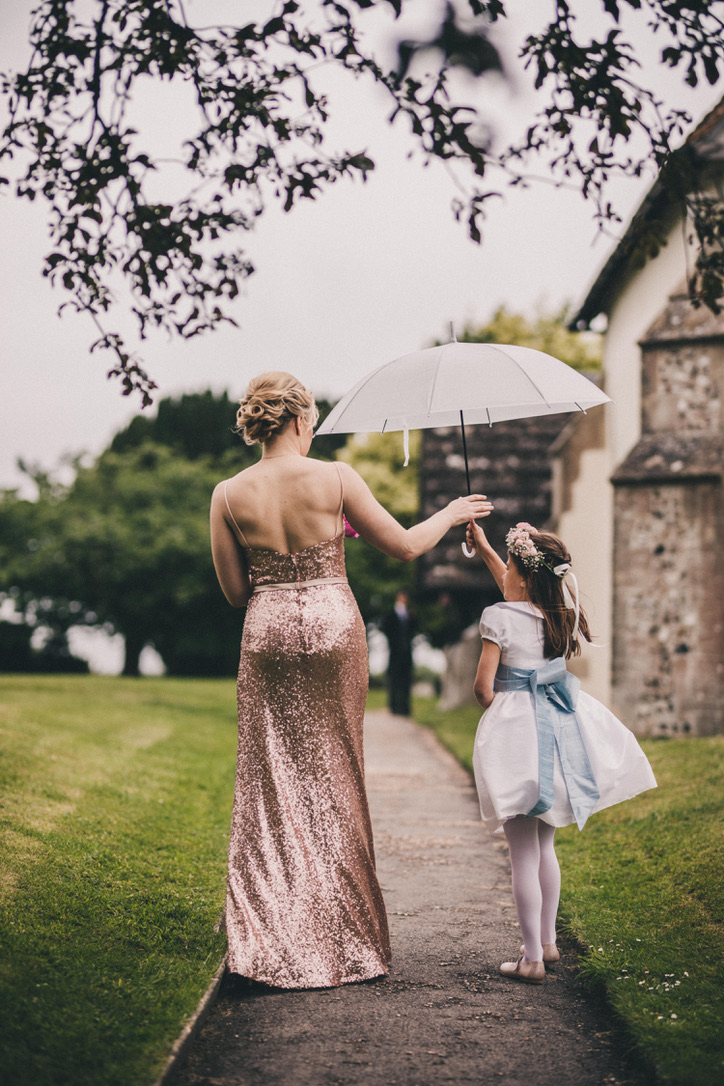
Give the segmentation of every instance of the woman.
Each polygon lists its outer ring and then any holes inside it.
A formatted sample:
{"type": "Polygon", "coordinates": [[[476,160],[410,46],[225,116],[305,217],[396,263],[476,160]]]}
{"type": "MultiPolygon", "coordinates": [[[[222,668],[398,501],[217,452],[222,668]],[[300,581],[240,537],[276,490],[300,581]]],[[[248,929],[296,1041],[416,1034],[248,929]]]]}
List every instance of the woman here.
{"type": "Polygon", "coordinates": [[[482,495],[460,498],[425,521],[406,531],[379,505],[359,475],[348,465],[307,459],[318,414],[311,393],[288,373],[263,373],[249,384],[236,418],[247,444],[262,444],[261,460],[215,488],[211,508],[212,555],[221,588],[232,606],[247,606],[238,682],[239,738],[235,797],[230,838],[226,918],[230,971],[281,988],[329,987],[386,974],[390,955],[385,909],[374,866],[373,844],[363,774],[362,727],[368,680],[365,628],[345,577],[343,513],[362,537],[390,556],[409,561],[434,546],[451,527],[488,514],[492,508],[482,495]]]}

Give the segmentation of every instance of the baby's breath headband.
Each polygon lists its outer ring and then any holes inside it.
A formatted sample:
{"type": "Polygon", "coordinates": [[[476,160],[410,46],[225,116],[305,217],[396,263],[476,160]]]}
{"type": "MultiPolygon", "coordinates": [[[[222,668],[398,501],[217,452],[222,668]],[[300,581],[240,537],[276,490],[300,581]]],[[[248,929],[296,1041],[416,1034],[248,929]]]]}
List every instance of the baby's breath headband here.
{"type": "Polygon", "coordinates": [[[530,534],[539,531],[527,522],[518,522],[507,534],[505,539],[507,550],[517,558],[526,569],[537,570],[543,565],[562,581],[562,588],[565,607],[574,611],[574,626],[571,637],[572,642],[577,641],[579,628],[579,595],[577,581],[569,562],[564,562],[552,567],[546,560],[546,556],[535,546],[530,534]],[[567,583],[569,577],[572,583],[574,594],[570,591],[567,583]]]}

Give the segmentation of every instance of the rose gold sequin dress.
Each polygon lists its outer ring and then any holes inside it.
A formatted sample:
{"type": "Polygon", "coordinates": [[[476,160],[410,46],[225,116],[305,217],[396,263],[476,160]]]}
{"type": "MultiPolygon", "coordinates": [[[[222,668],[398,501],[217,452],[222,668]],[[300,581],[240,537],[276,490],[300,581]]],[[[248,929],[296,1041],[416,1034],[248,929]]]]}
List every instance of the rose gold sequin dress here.
{"type": "Polygon", "coordinates": [[[239,736],[235,796],[230,837],[226,921],[230,971],[280,988],[318,988],[364,980],[387,973],[390,951],[384,902],[375,872],[372,834],[364,782],[363,757],[363,718],[368,682],[367,647],[363,622],[345,577],[343,533],[294,554],[244,547],[254,589],[244,625],[238,683],[239,736]]]}

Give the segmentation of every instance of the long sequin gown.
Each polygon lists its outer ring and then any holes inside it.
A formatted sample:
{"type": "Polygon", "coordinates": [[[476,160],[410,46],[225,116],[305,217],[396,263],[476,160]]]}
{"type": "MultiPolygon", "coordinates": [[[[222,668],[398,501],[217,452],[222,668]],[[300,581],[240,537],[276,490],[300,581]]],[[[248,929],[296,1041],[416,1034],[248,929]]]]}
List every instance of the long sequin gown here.
{"type": "Polygon", "coordinates": [[[324,988],[367,979],[387,973],[390,954],[386,912],[376,873],[363,763],[363,716],[368,684],[367,646],[363,621],[345,578],[344,533],[293,554],[245,547],[253,588],[244,625],[238,683],[239,736],[235,795],[230,838],[226,919],[230,971],[281,988],[324,988]]]}

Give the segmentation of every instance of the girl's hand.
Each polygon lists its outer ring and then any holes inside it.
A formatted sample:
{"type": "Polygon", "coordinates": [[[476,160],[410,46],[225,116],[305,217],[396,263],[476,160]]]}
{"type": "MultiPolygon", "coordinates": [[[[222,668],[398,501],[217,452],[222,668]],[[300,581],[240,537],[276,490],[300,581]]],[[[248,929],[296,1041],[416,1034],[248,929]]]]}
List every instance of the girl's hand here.
{"type": "Polygon", "coordinates": [[[471,519],[467,526],[466,535],[466,540],[468,547],[474,550],[478,555],[482,556],[485,549],[490,550],[490,545],[482,527],[471,519]]]}
{"type": "Polygon", "coordinates": [[[493,504],[483,495],[476,494],[465,497],[460,497],[449,503],[447,510],[452,519],[452,526],[462,525],[468,522],[474,523],[474,518],[488,517],[494,508],[493,504]]]}

